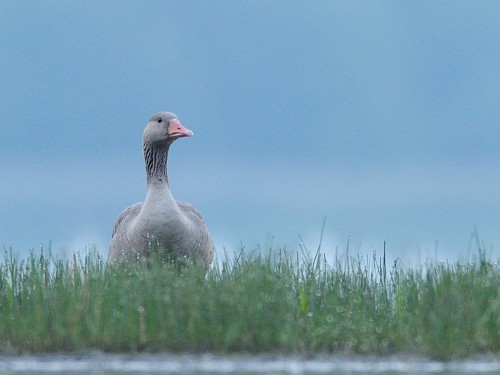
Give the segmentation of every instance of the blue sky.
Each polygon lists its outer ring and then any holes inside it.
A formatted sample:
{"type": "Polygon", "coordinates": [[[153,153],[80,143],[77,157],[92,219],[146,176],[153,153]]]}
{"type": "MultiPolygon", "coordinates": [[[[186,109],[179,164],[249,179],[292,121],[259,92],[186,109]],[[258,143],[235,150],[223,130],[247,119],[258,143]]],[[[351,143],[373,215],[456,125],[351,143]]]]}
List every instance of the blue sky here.
{"type": "Polygon", "coordinates": [[[43,2],[2,2],[0,16],[0,158],[0,245],[23,253],[51,241],[54,252],[69,252],[93,243],[106,255],[112,227],[121,210],[145,197],[145,176],[141,145],[142,131],[151,113],[172,110],[196,136],[175,142],[169,156],[169,177],[174,197],[194,203],[204,215],[219,251],[271,246],[298,249],[299,233],[310,249],[317,246],[325,216],[324,250],[331,255],[337,246],[341,252],[349,239],[352,251],[381,252],[385,240],[389,257],[416,261],[437,255],[441,259],[467,259],[471,232],[475,225],[491,256],[500,257],[500,104],[500,3],[493,1],[354,2],[350,1],[253,1],[43,2]]]}

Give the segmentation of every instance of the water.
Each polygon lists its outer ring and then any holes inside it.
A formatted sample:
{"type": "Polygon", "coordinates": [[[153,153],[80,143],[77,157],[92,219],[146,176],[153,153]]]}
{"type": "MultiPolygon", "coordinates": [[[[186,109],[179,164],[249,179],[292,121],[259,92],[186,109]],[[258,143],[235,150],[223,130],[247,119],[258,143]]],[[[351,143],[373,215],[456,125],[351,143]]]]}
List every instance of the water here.
{"type": "Polygon", "coordinates": [[[487,357],[470,360],[446,362],[432,361],[414,357],[362,357],[328,356],[313,358],[303,358],[295,356],[237,356],[149,354],[131,355],[111,355],[98,353],[79,356],[51,355],[39,356],[0,357],[0,375],[9,374],[70,374],[114,375],[123,374],[131,375],[142,374],[215,374],[239,375],[262,374],[301,374],[305,375],[322,374],[380,374],[384,375],[409,374],[477,374],[500,375],[500,357],[487,357]]]}

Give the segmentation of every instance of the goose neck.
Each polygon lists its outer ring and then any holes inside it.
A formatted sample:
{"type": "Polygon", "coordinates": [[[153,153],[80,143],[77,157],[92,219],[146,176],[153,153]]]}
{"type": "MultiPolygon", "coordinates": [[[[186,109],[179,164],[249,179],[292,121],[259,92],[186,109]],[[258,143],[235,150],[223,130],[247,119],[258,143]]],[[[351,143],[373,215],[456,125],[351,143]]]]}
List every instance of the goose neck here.
{"type": "Polygon", "coordinates": [[[167,160],[168,156],[169,144],[164,144],[144,143],[143,147],[144,149],[144,154],[147,178],[147,182],[148,186],[153,185],[164,183],[168,185],[167,166],[167,160]]]}

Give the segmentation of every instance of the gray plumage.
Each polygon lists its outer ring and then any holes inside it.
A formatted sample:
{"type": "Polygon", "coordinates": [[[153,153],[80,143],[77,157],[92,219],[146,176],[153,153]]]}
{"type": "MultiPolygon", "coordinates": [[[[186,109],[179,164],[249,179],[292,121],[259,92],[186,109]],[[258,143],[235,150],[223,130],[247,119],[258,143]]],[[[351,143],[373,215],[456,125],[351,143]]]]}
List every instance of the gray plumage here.
{"type": "Polygon", "coordinates": [[[145,201],[134,204],[123,211],[114,225],[108,258],[110,262],[150,259],[152,249],[159,252],[159,257],[186,257],[205,266],[209,267],[213,259],[214,251],[214,245],[201,214],[197,209],[188,203],[175,200],[170,192],[167,174],[167,159],[170,146],[175,139],[192,135],[191,131],[183,127],[175,114],[168,112],[161,112],[152,116],[143,132],[143,145],[147,177],[147,193],[145,201]]]}

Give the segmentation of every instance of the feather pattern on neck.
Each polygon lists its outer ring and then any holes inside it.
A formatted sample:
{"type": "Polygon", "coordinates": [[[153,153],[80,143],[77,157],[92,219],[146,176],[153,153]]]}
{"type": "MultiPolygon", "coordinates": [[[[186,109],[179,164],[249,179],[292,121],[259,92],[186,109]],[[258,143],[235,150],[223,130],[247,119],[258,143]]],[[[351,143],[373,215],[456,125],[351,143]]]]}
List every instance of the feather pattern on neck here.
{"type": "Polygon", "coordinates": [[[170,144],[169,143],[161,144],[157,144],[150,142],[145,142],[143,146],[147,177],[147,185],[149,186],[155,181],[164,181],[168,186],[167,165],[168,152],[170,144]]]}

